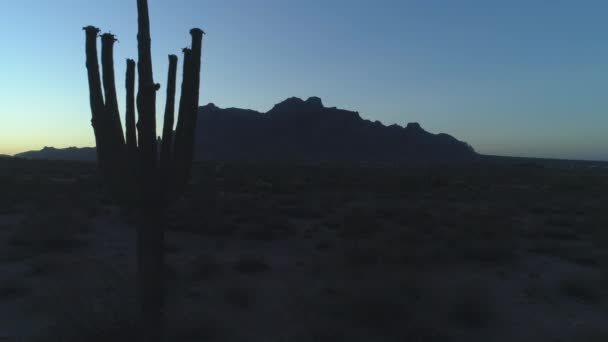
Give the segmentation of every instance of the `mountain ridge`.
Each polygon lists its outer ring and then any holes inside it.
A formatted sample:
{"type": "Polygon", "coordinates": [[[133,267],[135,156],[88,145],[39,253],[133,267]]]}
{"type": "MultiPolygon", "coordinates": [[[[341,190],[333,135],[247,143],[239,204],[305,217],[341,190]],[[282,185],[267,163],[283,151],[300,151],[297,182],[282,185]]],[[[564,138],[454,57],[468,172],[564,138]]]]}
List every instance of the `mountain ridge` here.
{"type": "Polygon", "coordinates": [[[96,152],[94,147],[86,147],[78,148],[80,147],[57,148],[46,146],[42,149],[37,151],[36,150],[19,153],[14,155],[15,158],[46,160],[64,160],[87,161],[96,161],[96,152]]]}
{"type": "MultiPolygon", "coordinates": [[[[291,97],[273,106],[265,113],[249,109],[231,108],[220,108],[212,103],[199,107],[198,114],[195,154],[195,160],[256,161],[351,161],[374,162],[431,161],[470,160],[479,156],[470,145],[445,133],[433,134],[423,129],[419,123],[411,122],[404,127],[394,124],[387,126],[380,122],[363,119],[358,112],[324,106],[320,97],[311,97],[306,100],[295,97],[291,97]]],[[[32,151],[16,154],[16,158],[35,159],[96,161],[96,153],[94,147],[57,149],[52,147],[46,147],[39,151],[32,151]]]]}
{"type": "Polygon", "coordinates": [[[392,161],[459,160],[477,158],[477,154],[471,146],[445,133],[433,134],[426,131],[417,123],[410,123],[405,127],[394,124],[386,127],[382,122],[363,119],[358,112],[324,106],[320,98],[312,97],[305,100],[295,97],[291,97],[277,104],[266,113],[247,109],[231,108],[222,109],[211,103],[199,108],[197,127],[196,158],[202,160],[282,160],[313,161],[392,161]]]}

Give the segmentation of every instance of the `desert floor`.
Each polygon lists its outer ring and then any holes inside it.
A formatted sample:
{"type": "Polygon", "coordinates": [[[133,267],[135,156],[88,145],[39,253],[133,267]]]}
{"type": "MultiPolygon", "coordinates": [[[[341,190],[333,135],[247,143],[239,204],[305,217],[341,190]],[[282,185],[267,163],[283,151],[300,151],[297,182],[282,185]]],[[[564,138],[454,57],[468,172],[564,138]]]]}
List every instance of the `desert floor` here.
{"type": "MultiPolygon", "coordinates": [[[[204,163],[196,166],[189,192],[167,212],[167,318],[169,341],[608,341],[608,169],[594,164],[495,159],[457,164],[373,165],[249,163],[204,163]]],[[[136,317],[135,268],[135,226],[138,214],[117,207],[106,197],[93,163],[0,160],[0,341],[133,341],[136,317]]]]}

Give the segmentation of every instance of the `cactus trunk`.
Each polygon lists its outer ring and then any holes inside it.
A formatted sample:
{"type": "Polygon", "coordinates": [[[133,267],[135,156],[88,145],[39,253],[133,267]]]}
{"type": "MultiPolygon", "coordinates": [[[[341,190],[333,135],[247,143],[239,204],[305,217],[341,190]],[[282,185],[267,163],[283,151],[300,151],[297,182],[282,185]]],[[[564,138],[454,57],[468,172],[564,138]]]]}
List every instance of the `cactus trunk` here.
{"type": "Polygon", "coordinates": [[[91,26],[86,27],[86,64],[88,73],[92,121],[97,147],[98,164],[104,180],[115,200],[121,204],[136,205],[141,216],[137,231],[137,259],[141,321],[141,340],[147,342],[161,342],[164,338],[164,247],[165,207],[183,191],[188,181],[193,160],[193,148],[199,92],[201,52],[203,31],[199,29],[191,29],[192,49],[184,49],[184,71],[176,132],[173,134],[177,61],[177,57],[171,54],[170,59],[162,145],[160,160],[157,151],[156,128],[156,92],[160,86],[154,83],[151,56],[150,24],[147,0],[137,0],[138,16],[138,91],[135,97],[135,61],[127,59],[125,135],[122,130],[115,85],[113,51],[116,40],[113,34],[102,35],[102,57],[103,78],[100,74],[97,50],[98,28],[91,26]],[[138,121],[135,125],[135,112],[137,108],[138,121]]]}

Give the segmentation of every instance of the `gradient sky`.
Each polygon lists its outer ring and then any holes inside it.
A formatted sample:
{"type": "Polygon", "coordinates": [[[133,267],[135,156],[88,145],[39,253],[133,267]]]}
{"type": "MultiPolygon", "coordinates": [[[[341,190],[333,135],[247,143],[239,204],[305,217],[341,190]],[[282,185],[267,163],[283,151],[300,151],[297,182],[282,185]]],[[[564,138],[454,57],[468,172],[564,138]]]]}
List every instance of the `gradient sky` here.
{"type": "MultiPolygon", "coordinates": [[[[373,0],[150,0],[155,80],[165,86],[168,53],[179,53],[189,42],[188,29],[198,26],[206,30],[203,52],[201,104],[212,102],[221,107],[240,107],[266,111],[286,97],[320,96],[326,105],[359,111],[364,118],[403,125],[414,120],[433,133],[446,132],[472,144],[477,151],[485,154],[608,160],[608,1],[600,0],[456,0],[373,0]]],[[[122,116],[124,112],[124,59],[136,56],[136,0],[5,0],[0,5],[0,41],[4,44],[0,56],[0,155],[44,147],[93,146],[84,55],[84,33],[80,28],[91,24],[118,35],[115,58],[122,116]]],[[[160,113],[165,96],[159,96],[160,113]]]]}

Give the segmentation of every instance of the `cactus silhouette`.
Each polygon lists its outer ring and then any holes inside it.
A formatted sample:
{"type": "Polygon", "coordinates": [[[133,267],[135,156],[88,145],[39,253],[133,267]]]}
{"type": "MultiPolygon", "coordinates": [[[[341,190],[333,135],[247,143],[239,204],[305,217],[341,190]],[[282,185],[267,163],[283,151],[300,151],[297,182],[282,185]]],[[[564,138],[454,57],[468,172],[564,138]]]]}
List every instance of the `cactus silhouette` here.
{"type": "Polygon", "coordinates": [[[167,93],[161,150],[159,155],[156,134],[156,92],[161,88],[154,81],[152,68],[150,26],[147,0],[137,0],[138,18],[138,60],[137,65],[138,91],[135,97],[135,60],[127,60],[126,83],[126,106],[125,121],[126,131],[123,135],[116,92],[113,53],[116,37],[109,33],[101,35],[101,52],[102,76],[99,71],[97,40],[100,30],[93,26],[85,26],[86,40],[86,58],[93,129],[95,134],[98,165],[107,188],[117,203],[138,209],[140,220],[137,232],[137,257],[139,298],[141,313],[141,337],[144,342],[161,341],[164,335],[163,299],[164,287],[163,283],[165,211],[168,205],[182,193],[187,185],[193,160],[195,130],[199,98],[202,39],[204,32],[197,28],[191,30],[191,48],[184,49],[183,76],[176,129],[173,131],[176,83],[178,57],[170,54],[167,93]],[[137,107],[138,121],[136,125],[135,112],[137,107]]]}

